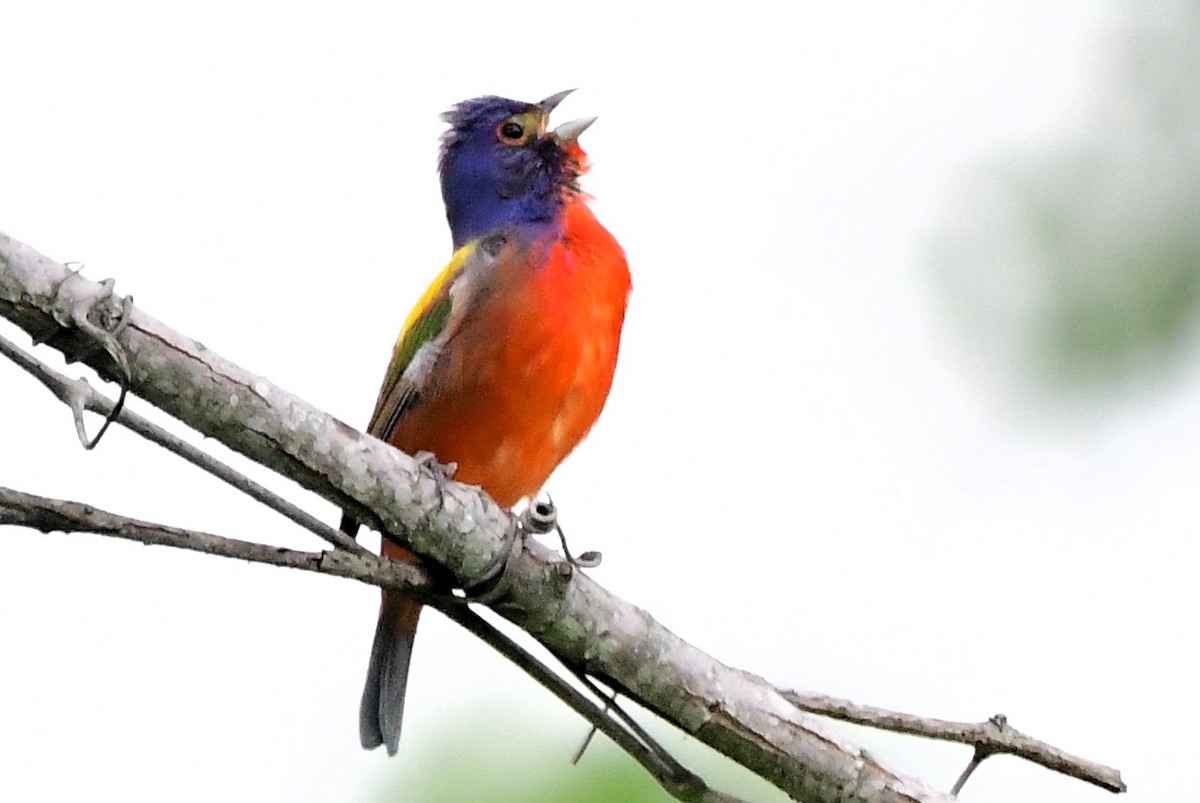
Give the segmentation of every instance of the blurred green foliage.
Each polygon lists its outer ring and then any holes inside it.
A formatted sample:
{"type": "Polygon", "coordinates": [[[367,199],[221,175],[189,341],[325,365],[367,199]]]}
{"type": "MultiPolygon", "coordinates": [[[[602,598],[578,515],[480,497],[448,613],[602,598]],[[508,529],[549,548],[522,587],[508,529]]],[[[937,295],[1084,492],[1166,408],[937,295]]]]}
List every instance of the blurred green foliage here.
{"type": "MultiPolygon", "coordinates": [[[[399,756],[388,763],[387,772],[367,798],[375,803],[662,803],[674,800],[635,762],[602,736],[596,736],[579,765],[571,765],[571,759],[587,731],[587,726],[564,709],[553,713],[490,710],[467,711],[440,733],[403,742],[399,756]]],[[[666,727],[652,728],[668,750],[713,787],[761,803],[787,802],[786,795],[722,756],[666,727]]],[[[640,712],[642,722],[653,718],[640,712]]]]}
{"type": "Polygon", "coordinates": [[[938,279],[951,312],[985,360],[1017,383],[1064,392],[1120,390],[1168,377],[1194,353],[1200,304],[1200,90],[1200,4],[1191,0],[1138,0],[1126,3],[1118,33],[1103,63],[1103,75],[1077,130],[1046,151],[1007,158],[975,171],[957,215],[939,241],[935,258],[938,279]]]}

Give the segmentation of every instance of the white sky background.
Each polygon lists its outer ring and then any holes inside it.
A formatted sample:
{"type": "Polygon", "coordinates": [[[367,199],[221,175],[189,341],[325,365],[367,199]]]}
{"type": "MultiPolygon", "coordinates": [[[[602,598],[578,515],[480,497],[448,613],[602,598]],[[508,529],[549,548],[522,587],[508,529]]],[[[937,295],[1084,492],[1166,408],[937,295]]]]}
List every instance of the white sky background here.
{"type": "MultiPolygon", "coordinates": [[[[1192,375],[1166,395],[1071,419],[1047,416],[992,389],[944,324],[922,259],[965,171],[980,158],[1047,142],[1070,128],[1097,85],[1117,16],[1095,3],[975,2],[736,4],[714,11],[661,12],[649,4],[348,4],[337,11],[305,4],[52,3],[11,1],[0,7],[5,120],[0,139],[0,229],[59,260],[82,260],[91,278],[113,277],[149,313],[353,424],[365,423],[394,337],[411,304],[450,252],[434,171],[440,112],[461,98],[492,92],[531,100],[579,86],[555,119],[600,115],[583,142],[596,165],[585,186],[631,258],[635,287],[614,394],[594,434],[549,484],[575,545],[605,552],[595,577],[713,655],[781,683],[931,715],[977,720],[1002,710],[1023,731],[1124,770],[1132,801],[1195,799],[1193,586],[1200,385],[1192,375]]],[[[348,800],[363,797],[425,742],[478,710],[524,711],[565,733],[564,758],[584,729],[537,687],[434,614],[425,618],[415,658],[400,760],[357,748],[357,703],[375,617],[376,593],[345,582],[100,539],[4,530],[0,574],[0,800],[348,800]]],[[[0,484],[177,525],[312,547],[290,524],[120,430],[92,454],[79,449],[67,411],[14,367],[0,364],[0,484]]],[[[1010,759],[993,759],[968,786],[965,801],[1105,801],[1107,793],[1010,759]]],[[[964,749],[866,735],[889,765],[945,788],[967,759],[964,749]]],[[[512,741],[492,717],[479,740],[512,741]]]]}

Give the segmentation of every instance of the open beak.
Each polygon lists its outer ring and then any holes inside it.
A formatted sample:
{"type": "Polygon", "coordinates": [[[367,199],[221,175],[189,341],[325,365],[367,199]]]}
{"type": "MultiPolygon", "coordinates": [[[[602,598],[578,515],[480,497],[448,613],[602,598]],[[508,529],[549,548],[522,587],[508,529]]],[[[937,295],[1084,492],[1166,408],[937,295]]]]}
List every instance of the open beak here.
{"type": "Polygon", "coordinates": [[[551,136],[561,144],[574,142],[580,135],[599,118],[596,117],[578,119],[565,123],[557,127],[551,132],[551,136]]]}
{"type": "Polygon", "coordinates": [[[551,112],[567,97],[575,91],[574,89],[569,89],[554,94],[542,100],[536,105],[541,111],[544,120],[548,118],[551,112]]]}
{"type": "MultiPolygon", "coordinates": [[[[550,132],[550,137],[560,144],[572,143],[589,127],[596,121],[597,117],[591,117],[574,120],[561,124],[550,132]]],[[[550,113],[569,95],[576,90],[570,89],[559,92],[548,97],[537,104],[542,116],[542,130],[545,131],[550,113]]]]}

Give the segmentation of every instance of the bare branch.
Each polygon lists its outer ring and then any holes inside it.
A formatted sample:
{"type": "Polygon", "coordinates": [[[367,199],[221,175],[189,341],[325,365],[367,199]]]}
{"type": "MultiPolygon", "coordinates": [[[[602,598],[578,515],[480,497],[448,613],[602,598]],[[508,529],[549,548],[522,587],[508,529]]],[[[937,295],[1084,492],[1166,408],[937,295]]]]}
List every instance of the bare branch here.
{"type": "Polygon", "coordinates": [[[571,708],[582,714],[595,729],[605,734],[637,761],[677,800],[699,803],[742,803],[740,799],[710,788],[703,780],[678,762],[639,729],[635,735],[608,716],[608,707],[599,708],[534,657],[526,653],[477,614],[464,607],[438,605],[438,609],[518,665],[535,680],[550,690],[571,708]]]}
{"type": "Polygon", "coordinates": [[[990,754],[978,747],[973,753],[969,762],[951,788],[950,793],[956,797],[960,794],[966,783],[975,771],[990,754]]]}
{"type": "Polygon", "coordinates": [[[0,525],[13,525],[48,532],[59,531],[68,533],[89,532],[154,545],[168,546],[213,555],[353,579],[419,596],[430,592],[433,588],[427,573],[414,565],[383,560],[369,553],[365,556],[354,555],[343,551],[305,552],[236,539],[124,517],[81,503],[47,498],[0,487],[0,525]]]}
{"type": "Polygon", "coordinates": [[[0,352],[36,379],[75,412],[78,429],[85,444],[80,417],[83,409],[103,415],[107,421],[112,420],[211,474],[341,549],[360,555],[372,554],[349,536],[319,520],[231,467],[124,407],[118,409],[117,405],[93,388],[85,379],[71,380],[50,368],[4,338],[0,336],[0,352]]]}
{"type": "MultiPolygon", "coordinates": [[[[837,735],[815,716],[798,709],[762,678],[724,665],[672,634],[647,613],[612,595],[580,571],[564,574],[555,555],[534,540],[510,562],[512,517],[475,488],[441,480],[428,467],[353,429],[133,308],[116,340],[128,366],[130,391],[207,435],[300,483],[446,568],[463,589],[486,587],[504,570],[507,590],[491,607],[533,635],[567,665],[580,668],[803,801],[947,801],[947,796],[887,770],[868,754],[837,735]]],[[[121,317],[121,300],[103,297],[103,287],[77,277],[64,286],[64,267],[0,233],[0,314],[71,357],[78,357],[108,378],[120,375],[110,342],[101,351],[95,334],[76,324],[82,299],[90,302],[89,320],[121,317]]]]}
{"type": "Polygon", "coordinates": [[[984,722],[976,723],[957,722],[917,716],[859,704],[847,700],[816,693],[787,690],[782,692],[784,697],[802,710],[861,725],[894,732],[971,745],[975,748],[975,756],[953,791],[955,795],[975,767],[990,755],[1010,754],[1116,793],[1126,792],[1126,787],[1118,770],[1072,755],[1026,735],[1008,725],[1005,715],[997,715],[984,722]]]}

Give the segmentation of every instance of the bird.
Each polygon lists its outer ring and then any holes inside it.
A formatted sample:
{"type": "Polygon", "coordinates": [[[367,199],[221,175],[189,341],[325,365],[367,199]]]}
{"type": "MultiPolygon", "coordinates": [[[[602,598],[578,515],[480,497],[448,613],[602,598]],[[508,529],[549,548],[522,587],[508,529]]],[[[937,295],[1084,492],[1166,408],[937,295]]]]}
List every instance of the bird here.
{"type": "MultiPolygon", "coordinates": [[[[441,117],[449,125],[441,139],[438,173],[454,254],[409,313],[395,345],[368,428],[369,433],[410,454],[432,454],[440,464],[455,464],[455,480],[480,487],[500,505],[509,508],[538,494],[553,471],[585,437],[601,413],[611,389],[631,285],[626,255],[617,240],[597,219],[578,183],[589,162],[577,139],[597,118],[577,119],[549,129],[549,115],[573,89],[530,103],[490,95],[461,101],[441,117]]],[[[398,752],[409,667],[421,606],[411,598],[384,591],[360,708],[360,741],[365,750],[384,745],[390,756],[398,752]]],[[[421,562],[415,554],[385,536],[381,553],[394,561],[421,562]]],[[[347,513],[341,529],[355,535],[359,524],[347,513]]]]}

